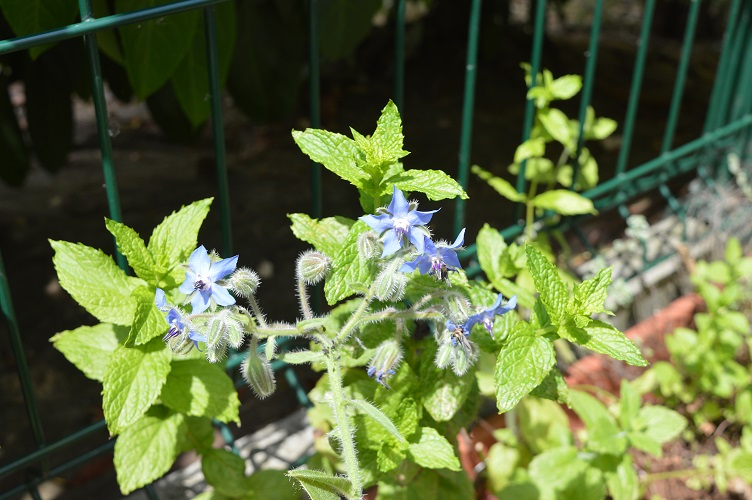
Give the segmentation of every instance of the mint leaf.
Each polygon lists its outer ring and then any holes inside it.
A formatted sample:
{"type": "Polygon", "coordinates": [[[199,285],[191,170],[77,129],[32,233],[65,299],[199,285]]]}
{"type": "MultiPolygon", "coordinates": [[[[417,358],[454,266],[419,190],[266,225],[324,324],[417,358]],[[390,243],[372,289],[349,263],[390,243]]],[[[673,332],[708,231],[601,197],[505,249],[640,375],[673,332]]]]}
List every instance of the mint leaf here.
{"type": "Polygon", "coordinates": [[[427,468],[436,469],[444,468],[456,471],[461,470],[459,459],[455,456],[454,448],[437,430],[431,427],[422,427],[418,443],[410,443],[408,451],[411,459],[417,464],[427,468]]]}
{"type": "Polygon", "coordinates": [[[198,232],[210,208],[213,198],[207,198],[183,207],[165,218],[153,231],[147,247],[156,263],[160,273],[165,274],[169,273],[173,281],[173,286],[183,279],[184,273],[180,267],[197,247],[198,232]]]}
{"type": "Polygon", "coordinates": [[[527,397],[522,399],[517,407],[519,417],[520,431],[526,442],[534,453],[540,453],[547,450],[573,444],[573,439],[568,416],[557,403],[549,400],[532,397],[527,397]]]}
{"type": "Polygon", "coordinates": [[[82,306],[90,313],[102,322],[126,326],[132,323],[136,307],[136,303],[130,293],[145,282],[137,278],[128,277],[115,263],[112,259],[101,251],[81,244],[49,240],[55,253],[53,261],[61,286],[82,306]]]}
{"type": "Polygon", "coordinates": [[[107,323],[101,323],[94,326],[82,326],[73,330],[68,330],[55,334],[50,340],[61,353],[90,379],[102,381],[112,353],[118,346],[124,342],[127,336],[127,328],[107,323]]]}
{"type": "Polygon", "coordinates": [[[632,458],[631,454],[627,453],[622,456],[621,462],[617,466],[615,472],[606,472],[606,481],[609,493],[614,500],[632,500],[639,497],[639,479],[632,463],[632,458]]]}
{"type": "Polygon", "coordinates": [[[185,418],[186,425],[184,434],[180,438],[180,451],[183,452],[194,450],[200,454],[207,450],[211,449],[214,439],[214,427],[211,419],[204,417],[195,417],[189,416],[185,418]]]}
{"type": "Polygon", "coordinates": [[[296,213],[286,215],[292,222],[291,227],[293,234],[299,239],[309,243],[314,246],[317,250],[331,257],[336,255],[339,251],[350,229],[355,221],[344,217],[331,217],[318,220],[311,218],[307,214],[296,213]]]}
{"type": "Polygon", "coordinates": [[[502,255],[507,246],[502,235],[496,230],[492,228],[487,224],[485,224],[479,232],[476,240],[478,260],[482,269],[488,278],[492,283],[497,279],[505,277],[500,268],[500,263],[502,255]]]}
{"type": "Polygon", "coordinates": [[[570,397],[572,408],[582,420],[587,428],[588,432],[586,443],[587,448],[595,452],[613,455],[619,455],[625,451],[627,446],[626,439],[606,407],[594,397],[584,392],[571,390],[570,397]]]}
{"type": "Polygon", "coordinates": [[[540,251],[533,246],[529,244],[525,246],[525,250],[528,257],[527,266],[534,280],[535,286],[546,309],[553,323],[558,325],[567,314],[567,307],[569,300],[569,292],[560,277],[556,269],[540,251]]]}
{"type": "Polygon", "coordinates": [[[144,280],[151,285],[156,286],[156,281],[155,272],[156,264],[152,256],[147,249],[145,244],[141,237],[133,229],[122,223],[109,219],[105,218],[105,224],[108,231],[115,237],[118,249],[127,259],[130,266],[135,271],[136,275],[144,280]]]}
{"type": "Polygon", "coordinates": [[[590,324],[583,329],[590,337],[582,346],[600,353],[605,354],[615,359],[624,361],[633,366],[647,366],[648,362],[643,358],[641,353],[637,346],[620,331],[611,325],[598,320],[592,320],[590,324]]]}
{"type": "Polygon", "coordinates": [[[402,131],[402,121],[396,105],[390,100],[383,109],[377,122],[377,126],[371,138],[370,142],[373,156],[368,155],[367,158],[368,163],[374,166],[380,166],[389,165],[395,162],[409,154],[409,152],[403,150],[403,145],[404,137],[402,131]]]}
{"type": "Polygon", "coordinates": [[[554,99],[565,100],[569,99],[578,93],[582,86],[582,78],[578,75],[565,75],[554,80],[548,87],[554,99]]]}
{"type": "Polygon", "coordinates": [[[597,213],[591,200],[575,192],[563,189],[557,189],[544,192],[538,195],[531,200],[532,205],[538,208],[546,210],[551,210],[562,215],[596,214],[597,213]]]}
{"type": "Polygon", "coordinates": [[[301,484],[312,500],[338,500],[343,496],[347,498],[350,496],[351,484],[346,478],[338,476],[333,476],[323,471],[313,470],[295,469],[287,472],[287,476],[296,479],[301,484]]]}
{"type": "Polygon", "coordinates": [[[114,456],[114,462],[121,491],[125,495],[156,480],[170,469],[179,451],[179,437],[184,431],[184,417],[161,406],[155,406],[148,413],[137,420],[120,435],[115,443],[114,456]]]}
{"type": "Polygon", "coordinates": [[[459,196],[462,199],[467,199],[468,196],[462,187],[451,177],[442,171],[434,170],[425,170],[409,169],[388,178],[382,182],[383,189],[381,194],[390,194],[395,186],[402,191],[417,192],[424,193],[428,199],[435,201],[446,199],[453,199],[459,196]]]}
{"type": "Polygon", "coordinates": [[[576,481],[580,475],[584,473],[588,464],[578,457],[579,450],[574,446],[563,446],[557,448],[549,449],[534,457],[529,466],[530,477],[541,490],[565,490],[572,483],[576,481]]]}
{"type": "Polygon", "coordinates": [[[407,449],[395,447],[390,443],[382,442],[377,452],[376,459],[376,464],[379,472],[386,473],[396,468],[401,463],[402,463],[407,455],[407,449]]]}
{"type": "Polygon", "coordinates": [[[539,110],[537,117],[544,128],[555,140],[571,150],[574,150],[572,143],[573,139],[567,116],[562,111],[555,108],[550,108],[539,110]]]}
{"type": "Polygon", "coordinates": [[[165,333],[169,327],[164,316],[157,308],[155,302],[155,293],[150,287],[142,286],[135,289],[132,294],[136,301],[136,310],[128,337],[129,342],[135,342],[136,346],[148,343],[152,339],[165,333]]]}
{"type": "Polygon", "coordinates": [[[661,444],[667,443],[680,435],[687,426],[687,419],[677,412],[668,408],[661,406],[646,406],[641,408],[635,422],[633,424],[633,429],[642,431],[641,433],[661,444]]]}
{"type": "Polygon", "coordinates": [[[548,399],[563,404],[570,406],[569,395],[569,389],[565,380],[558,368],[554,366],[542,382],[530,392],[530,395],[540,398],[548,399]]]}
{"type": "Polygon", "coordinates": [[[113,352],[103,380],[103,409],[111,436],[118,434],[141,417],[157,399],[169,373],[171,353],[158,337],[147,344],[131,348],[120,346],[113,352]]]}
{"type": "Polygon", "coordinates": [[[280,470],[255,470],[251,476],[247,477],[245,484],[246,491],[243,498],[248,500],[256,498],[263,498],[269,495],[273,491],[274,500],[299,500],[300,495],[286,475],[286,471],[280,470]]]}
{"type": "Polygon", "coordinates": [[[439,422],[445,422],[451,420],[460,409],[469,395],[471,386],[475,381],[474,373],[470,370],[461,377],[457,376],[451,369],[439,370],[433,362],[436,351],[435,342],[434,345],[427,345],[423,353],[420,374],[420,392],[423,397],[423,406],[433,419],[439,422]]]}
{"type": "Polygon", "coordinates": [[[360,284],[369,287],[372,278],[370,263],[364,260],[358,251],[357,241],[359,234],[371,230],[363,221],[357,221],[353,225],[344,241],[340,250],[333,259],[332,266],[333,272],[327,277],[324,289],[328,304],[331,305],[356,293],[350,288],[350,283],[360,284]]]}
{"type": "Polygon", "coordinates": [[[612,276],[613,266],[599,271],[596,277],[592,278],[581,283],[575,287],[574,294],[574,301],[576,312],[588,316],[594,314],[608,311],[604,309],[604,304],[608,294],[608,288],[612,280],[612,276]]]}
{"type": "Polygon", "coordinates": [[[360,189],[368,182],[369,176],[359,165],[358,160],[364,160],[361,156],[361,151],[353,140],[343,135],[319,129],[307,129],[303,131],[293,131],[292,136],[299,148],[315,162],[320,164],[343,179],[360,189]]]}
{"type": "Polygon", "coordinates": [[[246,492],[246,484],[247,478],[244,473],[245,467],[245,461],[239,456],[229,451],[222,449],[211,449],[202,455],[202,471],[207,482],[217,491],[222,494],[232,497],[242,497],[246,492]]]}
{"type": "Polygon", "coordinates": [[[541,383],[547,376],[555,361],[555,355],[552,343],[548,340],[534,335],[529,324],[519,323],[507,344],[503,347],[498,356],[494,376],[497,404],[500,414],[513,409],[522,398],[541,383]]]}
{"type": "Polygon", "coordinates": [[[210,364],[203,359],[173,359],[171,363],[171,369],[161,393],[160,398],[164,404],[174,410],[188,415],[210,417],[226,423],[232,421],[240,423],[238,414],[239,404],[237,393],[231,380],[225,372],[218,366],[210,364]]]}
{"type": "Polygon", "coordinates": [[[349,404],[361,412],[366,414],[399,441],[406,442],[406,440],[394,424],[383,412],[373,405],[364,400],[358,399],[348,400],[348,404],[349,404]]]}
{"type": "Polygon", "coordinates": [[[470,168],[472,172],[477,175],[502,196],[510,201],[519,202],[525,201],[527,198],[526,194],[517,192],[516,188],[509,182],[501,178],[496,176],[476,165],[475,165],[470,168]]]}

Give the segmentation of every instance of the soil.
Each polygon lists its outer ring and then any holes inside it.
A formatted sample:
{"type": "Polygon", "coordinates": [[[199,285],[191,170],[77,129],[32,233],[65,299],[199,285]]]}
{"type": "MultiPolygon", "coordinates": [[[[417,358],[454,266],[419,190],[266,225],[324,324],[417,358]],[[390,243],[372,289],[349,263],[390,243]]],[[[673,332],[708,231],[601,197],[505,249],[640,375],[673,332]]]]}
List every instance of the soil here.
{"type": "MultiPolygon", "coordinates": [[[[47,239],[83,242],[111,254],[113,243],[102,222],[108,213],[92,107],[87,103],[76,104],[75,146],[68,165],[53,176],[35,166],[25,186],[15,189],[0,185],[0,243],[46,441],[52,443],[102,418],[100,384],[87,379],[50,346],[48,339],[55,333],[95,321],[59,287],[51,261],[52,252],[47,239]]],[[[226,98],[225,120],[234,249],[240,256],[240,265],[254,267],[264,280],[258,297],[271,319],[288,319],[298,313],[294,299],[292,262],[306,246],[291,235],[287,213],[310,211],[309,160],[297,150],[288,131],[307,126],[304,98],[297,112],[283,123],[256,125],[237,112],[226,98]]],[[[215,194],[212,144],[208,129],[194,145],[178,145],[168,142],[151,121],[143,105],[109,100],[113,149],[124,222],[146,236],[163,217],[183,205],[215,194]]],[[[408,167],[441,169],[455,174],[464,81],[466,12],[425,22],[422,44],[415,46],[408,60],[403,117],[408,167]]],[[[503,175],[521,136],[525,90],[519,63],[529,59],[530,38],[526,28],[517,25],[502,32],[488,28],[478,67],[472,162],[503,175]]],[[[324,128],[348,134],[348,125],[366,134],[373,130],[378,114],[392,93],[391,67],[372,56],[368,60],[325,66],[322,86],[324,128]]],[[[678,43],[668,39],[649,55],[640,120],[651,125],[636,128],[631,165],[654,157],[660,146],[656,133],[665,121],[679,49],[678,43]]],[[[635,47],[636,29],[631,25],[623,30],[605,28],[592,104],[599,115],[623,120],[635,47]]],[[[0,387],[0,463],[6,464],[35,449],[5,325],[0,325],[0,387]]],[[[676,145],[700,135],[719,47],[717,41],[696,44],[676,145]]],[[[469,243],[485,221],[498,228],[514,223],[511,208],[479,179],[469,179],[467,212],[469,243]]],[[[585,29],[551,33],[544,49],[544,65],[558,75],[584,72],[585,29]]],[[[242,427],[235,433],[248,433],[298,406],[281,379],[279,394],[261,403],[243,394],[242,427]]],[[[360,216],[356,190],[323,171],[324,215],[360,216]]],[[[62,498],[109,498],[118,496],[107,459],[103,460],[106,479],[85,490],[70,488],[92,474],[101,478],[102,470],[90,468],[66,477],[68,490],[62,498]]],[[[617,136],[592,150],[602,165],[601,178],[607,178],[620,143],[617,136]]],[[[219,216],[215,206],[199,236],[206,247],[220,247],[219,216]]],[[[51,459],[57,464],[108,440],[104,431],[51,459]]],[[[452,209],[446,203],[435,219],[437,235],[450,239],[452,209]]],[[[0,480],[0,492],[18,484],[18,475],[0,480]]],[[[389,38],[388,30],[374,36],[374,44],[389,38]]],[[[24,99],[20,91],[12,97],[19,106],[24,99]]],[[[375,52],[384,60],[386,49],[375,52]]],[[[311,374],[298,372],[307,381],[311,374]]]]}

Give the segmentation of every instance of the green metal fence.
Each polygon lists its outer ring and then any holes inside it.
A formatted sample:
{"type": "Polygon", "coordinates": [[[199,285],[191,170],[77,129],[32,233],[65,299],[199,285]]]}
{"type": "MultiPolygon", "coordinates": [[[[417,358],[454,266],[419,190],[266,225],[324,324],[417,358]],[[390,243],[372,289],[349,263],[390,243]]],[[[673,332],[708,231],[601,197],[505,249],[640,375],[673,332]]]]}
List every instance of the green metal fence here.
{"type": "MultiPolygon", "coordinates": [[[[749,159],[749,146],[752,135],[752,2],[730,1],[728,20],[703,132],[700,136],[678,147],[674,147],[676,128],[681,115],[682,102],[701,4],[700,0],[691,0],[670,106],[658,156],[640,165],[630,165],[629,160],[635,128],[656,0],[646,0],[630,90],[622,126],[622,142],[613,176],[585,193],[600,211],[616,208],[627,217],[626,203],[635,197],[655,189],[680,211],[666,183],[679,176],[699,169],[700,175],[712,178],[713,168],[724,163],[727,152],[735,151],[744,159],[749,159]]],[[[226,0],[183,0],[142,10],[94,19],[90,0],[78,0],[80,22],[46,32],[0,41],[0,55],[70,38],[81,38],[86,47],[110,219],[122,220],[117,179],[110,136],[97,41],[99,31],[195,9],[203,11],[216,171],[216,190],[221,216],[222,254],[230,254],[232,250],[231,220],[218,62],[214,5],[226,0]]],[[[13,483],[0,493],[0,499],[13,498],[24,492],[40,499],[37,487],[44,480],[61,474],[101,455],[111,453],[113,440],[83,452],[61,464],[52,464],[51,455],[65,449],[72,449],[88,437],[102,433],[106,426],[103,420],[53,443],[46,442],[8,284],[0,253],[0,305],[16,364],[29,424],[37,449],[11,462],[0,465],[0,477],[14,477],[13,483]]],[[[470,0],[462,7],[469,9],[467,55],[457,177],[463,186],[467,186],[472,147],[476,71],[482,7],[481,0],[470,0]]],[[[309,85],[311,126],[319,127],[321,123],[319,77],[319,0],[309,0],[309,85]]],[[[582,125],[593,94],[604,0],[595,0],[589,44],[582,70],[584,77],[578,117],[582,125]]],[[[394,99],[400,109],[404,108],[405,22],[405,0],[396,0],[395,13],[394,99]]],[[[532,0],[534,4],[532,47],[530,57],[533,79],[541,68],[547,7],[545,0],[532,0]]],[[[312,216],[322,215],[321,175],[319,166],[311,165],[312,216]]],[[[274,368],[283,371],[297,393],[299,404],[306,405],[306,395],[292,370],[279,363],[274,368]]],[[[534,104],[529,100],[521,132],[522,141],[529,137],[533,122],[534,104]]],[[[465,224],[465,204],[460,199],[455,206],[455,226],[457,230],[465,224]]],[[[513,238],[521,233],[521,226],[512,226],[501,231],[505,238],[513,238]]],[[[517,190],[523,193],[526,188],[523,165],[517,179],[517,190]]],[[[232,371],[240,362],[240,355],[229,359],[227,366],[232,371]]],[[[578,230],[577,219],[567,219],[562,225],[578,230]]],[[[578,156],[584,145],[580,128],[578,156]]],[[[224,428],[227,443],[232,444],[232,435],[224,428]]],[[[125,260],[118,255],[118,264],[126,270],[125,260]]],[[[471,245],[463,256],[471,256],[475,249],[471,245]]],[[[153,489],[146,487],[149,497],[156,497],[153,489]]]]}

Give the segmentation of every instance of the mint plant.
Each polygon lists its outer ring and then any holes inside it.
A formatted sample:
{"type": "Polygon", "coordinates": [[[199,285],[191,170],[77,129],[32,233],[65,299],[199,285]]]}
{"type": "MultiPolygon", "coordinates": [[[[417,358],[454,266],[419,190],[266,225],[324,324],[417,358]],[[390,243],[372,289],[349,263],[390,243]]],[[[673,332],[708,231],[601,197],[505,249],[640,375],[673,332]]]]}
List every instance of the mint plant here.
{"type": "MultiPolygon", "coordinates": [[[[114,459],[124,494],[157,478],[167,470],[179,451],[194,448],[202,455],[205,478],[216,489],[206,498],[247,497],[261,482],[277,480],[265,474],[245,477],[241,459],[227,450],[210,448],[211,421],[238,421],[238,400],[230,380],[216,364],[229,349],[248,348],[241,369],[250,387],[263,399],[276,389],[270,361],[277,359],[293,364],[309,363],[323,374],[310,396],[315,406],[308,412],[311,423],[323,432],[308,468],[288,471],[313,499],[362,497],[365,488],[378,484],[380,497],[441,494],[467,498],[473,489],[456,456],[456,433],[476,418],[480,395],[477,376],[479,360],[491,358],[495,366],[491,385],[499,412],[509,412],[528,394],[568,402],[567,388],[555,362],[553,342],[561,337],[635,365],[646,364],[636,346],[614,327],[591,316],[603,313],[611,269],[570,289],[545,255],[531,244],[517,247],[516,255],[523,259],[532,282],[517,295],[492,293],[484,283],[468,280],[456,255],[464,241],[464,229],[450,242],[436,239],[428,224],[436,221],[438,207],[423,212],[405,193],[420,193],[432,201],[468,196],[457,183],[442,171],[405,169],[401,117],[391,101],[383,110],[373,134],[366,136],[352,130],[352,137],[322,130],[293,131],[293,138],[304,153],[358,188],[364,215],[357,220],[337,216],[315,219],[303,214],[289,214],[294,235],[314,246],[297,259],[295,288],[300,317],[292,322],[267,320],[259,304],[259,278],[251,269],[236,268],[239,256],[223,258],[197,245],[198,229],[209,208],[210,199],[194,203],[169,216],[154,231],[147,245],[130,227],[111,221],[105,221],[137,277],[128,276],[100,251],[79,244],[52,242],[60,284],[103,324],[62,333],[53,338],[56,347],[88,375],[103,382],[103,407],[111,435],[119,435],[114,459]],[[323,282],[329,312],[315,314],[309,302],[308,287],[323,282]],[[284,336],[310,340],[309,348],[290,352],[277,348],[284,336]]],[[[484,259],[500,250],[486,246],[484,259]]]]}

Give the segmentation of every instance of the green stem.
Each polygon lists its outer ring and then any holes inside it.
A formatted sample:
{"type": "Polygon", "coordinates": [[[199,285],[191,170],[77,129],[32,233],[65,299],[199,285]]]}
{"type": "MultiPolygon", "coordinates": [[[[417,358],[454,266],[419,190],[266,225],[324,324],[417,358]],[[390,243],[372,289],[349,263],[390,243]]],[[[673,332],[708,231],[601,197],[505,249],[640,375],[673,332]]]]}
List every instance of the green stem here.
{"type": "Polygon", "coordinates": [[[644,476],[645,483],[648,484],[657,481],[678,478],[707,475],[711,475],[715,472],[711,470],[683,469],[684,470],[665,471],[663,472],[649,473],[644,476]]]}
{"type": "Polygon", "coordinates": [[[340,331],[335,340],[335,344],[337,345],[343,342],[352,332],[362,320],[362,316],[370,304],[373,299],[374,294],[373,289],[369,289],[368,293],[364,296],[362,301],[358,308],[350,317],[347,322],[340,331]]]}
{"type": "Polygon", "coordinates": [[[525,230],[524,232],[527,240],[530,241],[533,239],[534,209],[532,201],[536,194],[538,182],[536,179],[532,179],[526,203],[526,217],[525,230]]]}
{"type": "Polygon", "coordinates": [[[304,319],[312,319],[313,317],[312,311],[310,307],[308,294],[307,293],[306,285],[303,279],[299,277],[297,280],[297,289],[299,301],[301,312],[303,315],[304,319]]]}
{"type": "Polygon", "coordinates": [[[352,491],[354,498],[362,498],[362,485],[354,440],[354,430],[351,426],[347,412],[346,403],[339,363],[337,360],[337,353],[331,350],[327,358],[327,367],[329,386],[332,397],[332,404],[335,420],[337,424],[342,450],[342,454],[347,472],[348,478],[352,486],[352,491]]]}
{"type": "Polygon", "coordinates": [[[260,327],[265,328],[267,325],[265,318],[258,304],[254,295],[250,295],[247,299],[255,317],[258,322],[260,327]]]}

